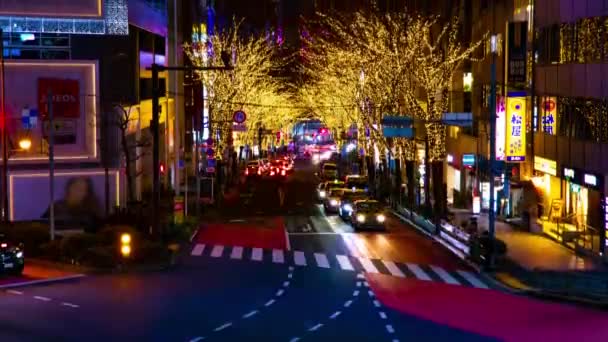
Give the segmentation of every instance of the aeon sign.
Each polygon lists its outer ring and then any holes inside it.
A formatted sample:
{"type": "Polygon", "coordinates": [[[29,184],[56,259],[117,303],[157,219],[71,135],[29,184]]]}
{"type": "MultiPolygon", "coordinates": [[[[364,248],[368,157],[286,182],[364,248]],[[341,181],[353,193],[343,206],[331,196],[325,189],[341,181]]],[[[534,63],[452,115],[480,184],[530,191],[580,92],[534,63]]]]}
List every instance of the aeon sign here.
{"type": "Polygon", "coordinates": [[[80,115],[80,103],[79,80],[69,79],[41,78],[38,81],[38,98],[39,112],[43,119],[48,115],[48,108],[47,104],[49,93],[50,92],[52,104],[53,104],[53,116],[60,118],[78,118],[80,115]]]}

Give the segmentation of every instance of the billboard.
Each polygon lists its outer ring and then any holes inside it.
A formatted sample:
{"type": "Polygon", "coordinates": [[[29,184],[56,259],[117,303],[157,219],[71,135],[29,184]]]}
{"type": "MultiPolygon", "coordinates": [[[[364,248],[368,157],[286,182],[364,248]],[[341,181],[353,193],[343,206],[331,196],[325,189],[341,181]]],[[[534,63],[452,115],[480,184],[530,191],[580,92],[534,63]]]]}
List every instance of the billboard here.
{"type": "Polygon", "coordinates": [[[28,16],[64,17],[101,17],[103,14],[103,0],[46,0],[42,1],[38,0],[2,0],[0,3],[0,15],[21,16],[28,16]]]}
{"type": "Polygon", "coordinates": [[[550,135],[555,135],[556,133],[558,116],[557,109],[557,97],[542,97],[541,127],[543,132],[550,135]]]}
{"type": "Polygon", "coordinates": [[[506,136],[506,119],[505,96],[497,96],[496,111],[496,160],[504,161],[506,156],[505,150],[506,136]]]}
{"type": "Polygon", "coordinates": [[[506,102],[506,151],[506,160],[510,162],[518,162],[525,161],[526,151],[526,97],[521,97],[507,97],[506,102]]]}
{"type": "Polygon", "coordinates": [[[47,104],[49,93],[50,92],[53,107],[53,114],[54,118],[80,118],[80,102],[79,79],[40,78],[38,78],[38,107],[41,118],[46,119],[48,112],[48,108],[47,104]]]}

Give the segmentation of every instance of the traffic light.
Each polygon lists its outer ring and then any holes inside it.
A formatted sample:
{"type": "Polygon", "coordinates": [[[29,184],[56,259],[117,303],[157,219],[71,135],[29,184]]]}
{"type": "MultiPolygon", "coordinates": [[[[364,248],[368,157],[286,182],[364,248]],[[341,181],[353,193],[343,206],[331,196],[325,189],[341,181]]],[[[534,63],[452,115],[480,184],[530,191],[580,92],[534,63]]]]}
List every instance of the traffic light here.
{"type": "Polygon", "coordinates": [[[123,233],[120,237],[120,251],[121,255],[125,258],[129,257],[131,254],[132,249],[131,248],[131,239],[132,241],[131,235],[127,233],[123,233]]]}

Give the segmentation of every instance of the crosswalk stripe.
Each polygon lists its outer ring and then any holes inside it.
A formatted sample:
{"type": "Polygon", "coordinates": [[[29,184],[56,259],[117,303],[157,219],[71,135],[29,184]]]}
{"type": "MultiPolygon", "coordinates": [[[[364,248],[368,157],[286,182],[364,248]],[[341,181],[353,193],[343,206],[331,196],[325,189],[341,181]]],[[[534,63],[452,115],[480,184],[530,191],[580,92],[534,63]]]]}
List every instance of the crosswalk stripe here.
{"type": "Polygon", "coordinates": [[[370,259],[359,257],[358,259],[365,271],[369,273],[379,273],[379,271],[377,269],[373,264],[370,259]]]}
{"type": "Polygon", "coordinates": [[[314,253],[315,259],[317,263],[318,266],[324,268],[330,268],[330,266],[327,258],[325,254],[321,253],[314,253]]]}
{"type": "Polygon", "coordinates": [[[252,256],[251,259],[255,261],[261,261],[263,256],[263,252],[262,248],[253,248],[252,252],[252,256]]]}
{"type": "Polygon", "coordinates": [[[431,269],[444,281],[449,284],[460,285],[460,283],[445,270],[442,268],[437,266],[431,265],[431,269]]]}
{"type": "Polygon", "coordinates": [[[191,255],[196,256],[201,256],[205,248],[205,245],[203,244],[196,244],[193,250],[192,251],[191,255]]]}
{"type": "Polygon", "coordinates": [[[390,261],[385,261],[383,260],[382,262],[387,269],[391,274],[392,275],[398,277],[405,278],[405,274],[398,268],[396,264],[390,261]]]}
{"type": "Polygon", "coordinates": [[[274,249],[273,250],[273,256],[272,254],[273,263],[284,263],[284,255],[282,250],[274,249]]]}
{"type": "Polygon", "coordinates": [[[224,250],[224,246],[220,245],[215,245],[217,246],[214,246],[211,253],[211,257],[217,258],[222,256],[223,250],[224,250]]]}
{"type": "Polygon", "coordinates": [[[351,234],[347,233],[343,234],[341,234],[342,239],[351,256],[359,257],[361,255],[355,245],[351,238],[351,234]]]}
{"type": "Polygon", "coordinates": [[[243,247],[237,246],[238,247],[233,247],[230,257],[232,259],[242,259],[243,251],[243,247]]]}
{"type": "Polygon", "coordinates": [[[294,263],[299,266],[306,266],[306,261],[305,257],[304,252],[300,251],[295,251],[293,257],[294,255],[294,263]]]}
{"type": "Polygon", "coordinates": [[[424,272],[418,265],[409,263],[405,263],[408,268],[416,277],[417,278],[421,280],[431,281],[432,280],[429,275],[424,272]]]}
{"type": "Polygon", "coordinates": [[[353,266],[349,260],[345,255],[337,255],[336,257],[340,266],[343,270],[347,270],[354,271],[354,267],[353,266]]]}
{"type": "Polygon", "coordinates": [[[488,286],[486,285],[482,282],[475,276],[472,273],[464,271],[459,270],[456,272],[462,276],[475,287],[480,288],[488,289],[488,286]]]}

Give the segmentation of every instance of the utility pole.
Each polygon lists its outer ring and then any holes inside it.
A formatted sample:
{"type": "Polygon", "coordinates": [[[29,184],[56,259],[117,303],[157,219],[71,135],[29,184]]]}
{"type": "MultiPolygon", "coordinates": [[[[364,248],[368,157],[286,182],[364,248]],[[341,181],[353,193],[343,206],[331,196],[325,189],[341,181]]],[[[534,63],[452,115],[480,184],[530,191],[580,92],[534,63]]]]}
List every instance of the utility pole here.
{"type": "Polygon", "coordinates": [[[494,192],[495,186],[494,182],[496,161],[496,76],[496,57],[498,50],[498,45],[497,36],[495,30],[495,11],[494,4],[492,1],[492,12],[493,20],[491,42],[491,56],[492,60],[491,67],[491,78],[490,83],[491,91],[489,101],[489,109],[490,139],[489,178],[490,176],[489,185],[489,193],[490,191],[489,206],[488,225],[490,241],[489,253],[487,263],[488,268],[492,269],[494,265],[495,227],[495,213],[494,209],[495,205],[495,196],[494,192]]]}
{"type": "Polygon", "coordinates": [[[2,112],[2,182],[2,195],[0,200],[2,213],[2,223],[8,223],[9,219],[8,206],[8,180],[7,182],[8,174],[8,141],[7,130],[6,107],[6,103],[5,98],[6,94],[5,87],[5,70],[4,47],[3,30],[0,28],[0,81],[2,89],[1,92],[1,98],[0,109],[2,112]]]}
{"type": "Polygon", "coordinates": [[[52,93],[49,88],[47,100],[48,112],[49,130],[48,137],[49,149],[48,153],[49,159],[49,191],[50,195],[49,214],[50,236],[50,240],[53,241],[55,237],[55,223],[54,200],[54,129],[53,110],[52,93]]]}
{"type": "MultiPolygon", "coordinates": [[[[206,67],[186,66],[165,66],[154,63],[146,70],[151,70],[153,87],[152,92],[152,120],[150,124],[153,137],[153,206],[152,210],[153,220],[153,225],[152,229],[154,234],[160,234],[160,182],[159,145],[159,134],[160,98],[161,94],[159,84],[159,73],[166,71],[225,71],[234,70],[230,63],[230,55],[223,50],[220,55],[224,65],[223,67],[215,66],[206,67]]],[[[198,180],[198,164],[196,168],[198,180]]],[[[198,153],[198,148],[194,150],[198,153]]]]}

